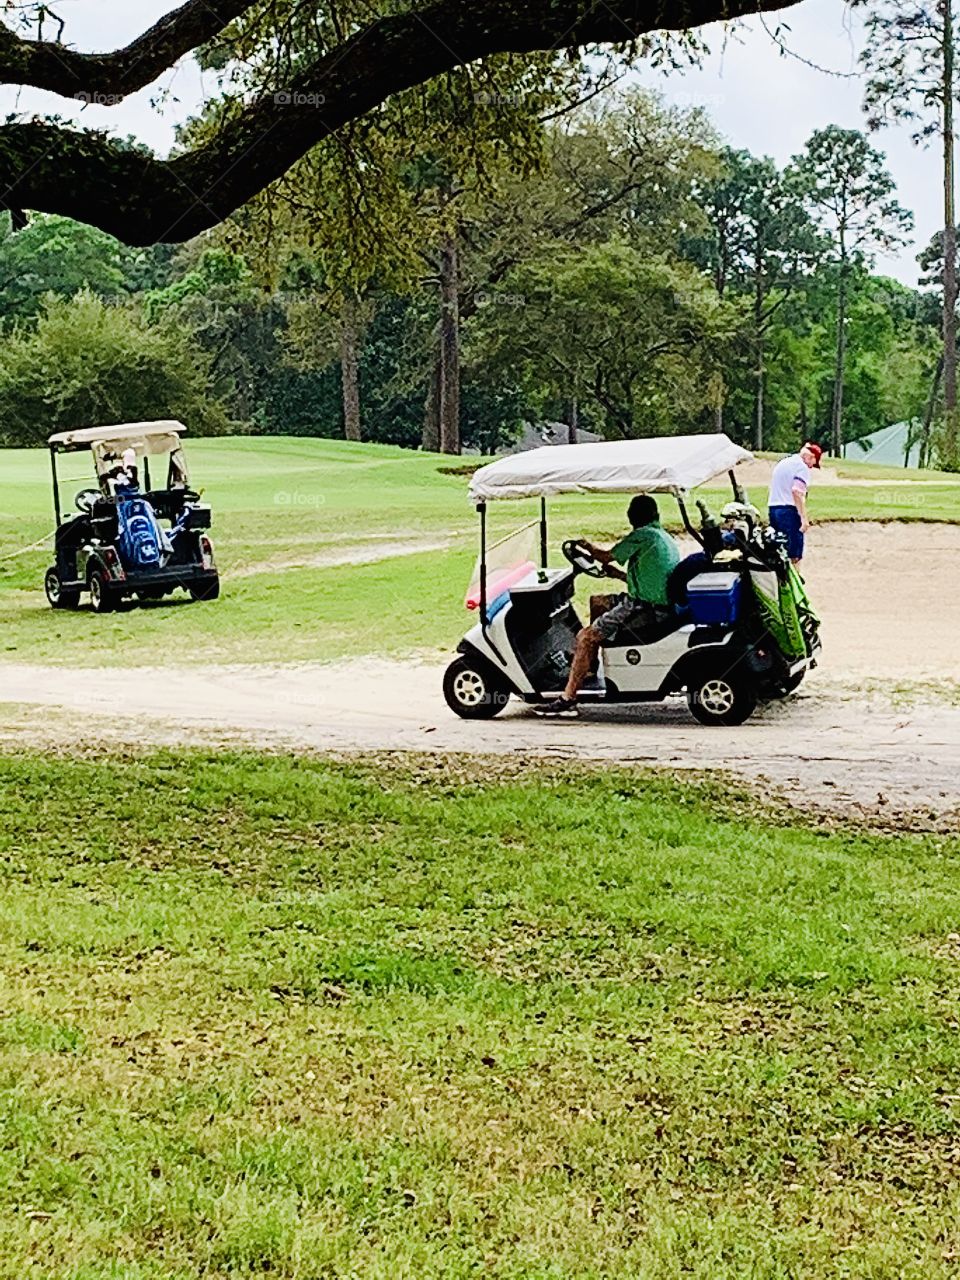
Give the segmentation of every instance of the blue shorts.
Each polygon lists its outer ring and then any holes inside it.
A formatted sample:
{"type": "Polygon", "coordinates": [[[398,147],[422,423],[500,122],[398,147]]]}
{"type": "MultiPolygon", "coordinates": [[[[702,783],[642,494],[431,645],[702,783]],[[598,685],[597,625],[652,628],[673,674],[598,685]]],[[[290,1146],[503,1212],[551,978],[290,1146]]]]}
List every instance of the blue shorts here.
{"type": "Polygon", "coordinates": [[[800,513],[794,505],[770,506],[769,511],[770,523],[778,532],[786,536],[788,553],[791,560],[798,561],[803,559],[805,547],[805,537],[802,531],[800,513]]]}

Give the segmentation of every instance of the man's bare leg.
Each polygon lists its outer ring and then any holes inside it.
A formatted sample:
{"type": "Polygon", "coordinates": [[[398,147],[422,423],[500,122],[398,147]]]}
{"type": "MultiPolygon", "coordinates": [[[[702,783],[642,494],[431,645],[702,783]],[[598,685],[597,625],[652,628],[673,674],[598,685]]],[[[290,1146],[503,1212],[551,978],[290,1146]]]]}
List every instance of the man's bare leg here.
{"type": "Polygon", "coordinates": [[[618,597],[614,595],[599,595],[591,597],[590,603],[590,620],[591,624],[595,623],[599,618],[614,607],[617,603],[618,597]]]}
{"type": "Polygon", "coordinates": [[[566,700],[571,702],[575,701],[578,691],[596,664],[602,644],[602,638],[592,625],[580,631],[576,639],[575,648],[569,679],[563,695],[566,700]]]}

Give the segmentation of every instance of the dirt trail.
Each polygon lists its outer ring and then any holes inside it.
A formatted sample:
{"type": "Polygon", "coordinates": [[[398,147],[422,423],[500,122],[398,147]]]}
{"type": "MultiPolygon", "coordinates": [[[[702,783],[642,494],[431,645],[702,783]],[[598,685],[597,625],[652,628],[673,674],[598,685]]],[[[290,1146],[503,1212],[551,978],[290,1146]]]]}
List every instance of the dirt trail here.
{"type": "Polygon", "coordinates": [[[693,724],[682,701],[654,707],[588,709],[579,722],[542,723],[520,704],[492,723],[462,723],[448,711],[441,696],[442,659],[150,669],[73,669],[0,663],[0,703],[17,704],[26,711],[7,710],[6,739],[76,742],[77,717],[114,740],[144,743],[239,740],[267,746],[296,746],[330,751],[409,750],[596,759],[688,768],[720,768],[810,797],[818,808],[884,807],[960,814],[960,526],[840,524],[815,529],[806,571],[824,625],[824,663],[797,698],[765,708],[743,728],[728,731],[708,730],[693,724]],[[60,715],[37,714],[37,708],[57,709],[60,715]]]}
{"type": "MultiPolygon", "coordinates": [[[[491,723],[463,723],[450,715],[440,695],[441,668],[434,665],[361,661],[326,665],[227,667],[199,670],[142,669],[122,672],[0,666],[0,701],[63,709],[89,717],[90,729],[111,707],[111,737],[134,742],[216,741],[226,735],[261,745],[289,745],[330,751],[407,750],[582,758],[686,768],[722,768],[755,780],[762,776],[786,790],[810,790],[820,808],[883,804],[945,812],[960,804],[960,708],[923,701],[899,708],[883,696],[859,694],[852,686],[812,679],[806,692],[787,703],[767,707],[743,728],[727,731],[707,730],[692,723],[682,701],[654,707],[591,709],[575,722],[541,722],[519,704],[491,723]]],[[[41,734],[49,736],[51,716],[40,719],[41,734]]]]}

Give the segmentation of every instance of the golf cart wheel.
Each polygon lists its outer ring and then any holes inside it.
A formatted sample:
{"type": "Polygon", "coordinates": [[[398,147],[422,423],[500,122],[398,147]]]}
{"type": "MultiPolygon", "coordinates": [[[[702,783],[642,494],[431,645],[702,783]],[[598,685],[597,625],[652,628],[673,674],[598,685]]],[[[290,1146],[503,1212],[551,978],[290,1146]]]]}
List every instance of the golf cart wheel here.
{"type": "Polygon", "coordinates": [[[213,578],[188,584],[188,591],[192,599],[197,602],[208,601],[213,601],[219,598],[220,592],[220,583],[219,576],[213,578]]]}
{"type": "Polygon", "coordinates": [[[55,609],[77,609],[80,599],[80,591],[76,588],[67,588],[63,586],[56,567],[52,567],[47,570],[44,582],[44,589],[49,604],[55,609]]]}
{"type": "Polygon", "coordinates": [[[480,719],[493,718],[505,708],[509,699],[509,693],[492,682],[488,674],[466,658],[459,658],[450,665],[445,674],[443,684],[444,695],[449,708],[463,719],[480,719]]]}
{"type": "Polygon", "coordinates": [[[88,588],[90,593],[92,610],[96,613],[101,614],[112,612],[116,609],[119,599],[118,595],[111,583],[106,570],[100,566],[92,566],[88,575],[88,588]]]}
{"type": "Polygon", "coordinates": [[[735,670],[727,671],[722,668],[708,668],[692,679],[687,688],[687,699],[690,712],[697,721],[703,725],[732,727],[741,725],[750,717],[756,708],[758,700],[756,689],[735,670]]]}

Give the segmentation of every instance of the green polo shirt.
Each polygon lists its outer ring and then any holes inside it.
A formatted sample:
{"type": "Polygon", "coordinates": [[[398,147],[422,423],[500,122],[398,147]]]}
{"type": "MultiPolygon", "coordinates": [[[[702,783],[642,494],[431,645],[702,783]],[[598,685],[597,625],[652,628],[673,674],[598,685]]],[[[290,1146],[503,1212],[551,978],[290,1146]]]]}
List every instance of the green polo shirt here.
{"type": "Polygon", "coordinates": [[[612,558],[619,564],[627,566],[627,587],[629,595],[634,599],[658,605],[668,605],[667,582],[670,574],[680,560],[680,553],[676,542],[657,521],[632,531],[611,550],[612,558]]]}

